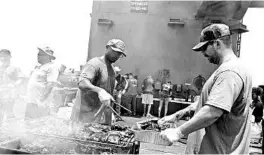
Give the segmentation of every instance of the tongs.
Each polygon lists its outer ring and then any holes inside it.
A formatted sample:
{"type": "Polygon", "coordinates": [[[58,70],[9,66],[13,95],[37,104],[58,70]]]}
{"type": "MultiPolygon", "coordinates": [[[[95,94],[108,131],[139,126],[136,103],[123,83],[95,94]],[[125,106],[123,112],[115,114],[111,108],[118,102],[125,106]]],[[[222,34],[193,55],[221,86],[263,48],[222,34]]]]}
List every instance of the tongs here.
{"type": "Polygon", "coordinates": [[[114,112],[121,121],[124,121],[120,115],[110,106],[109,107],[112,111],[113,112],[114,112]]]}
{"type": "Polygon", "coordinates": [[[98,111],[95,113],[94,117],[95,121],[100,115],[101,117],[106,108],[110,108],[112,112],[114,112],[121,121],[124,121],[120,115],[110,106],[105,106],[107,105],[102,104],[98,111]]]}
{"type": "MultiPolygon", "coordinates": [[[[100,108],[94,116],[95,120],[98,116],[101,116],[104,111],[106,107],[106,106],[102,104],[100,108]]],[[[124,109],[130,113],[132,113],[132,111],[128,109],[120,104],[119,105],[116,101],[112,101],[112,103],[117,104],[115,105],[119,106],[124,109]]],[[[124,121],[118,113],[110,106],[109,107],[112,111],[113,112],[117,115],[117,117],[121,119],[121,121],[124,121]]]]}
{"type": "Polygon", "coordinates": [[[132,111],[131,111],[120,104],[116,103],[118,102],[112,101],[113,103],[121,107],[130,113],[132,113],[132,111]]]}

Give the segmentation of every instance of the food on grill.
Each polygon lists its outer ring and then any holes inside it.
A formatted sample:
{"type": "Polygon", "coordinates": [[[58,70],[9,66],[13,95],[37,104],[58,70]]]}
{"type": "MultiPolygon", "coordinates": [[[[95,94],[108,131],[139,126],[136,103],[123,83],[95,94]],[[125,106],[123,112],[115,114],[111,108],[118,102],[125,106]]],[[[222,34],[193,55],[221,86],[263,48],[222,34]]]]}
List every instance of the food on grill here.
{"type": "Polygon", "coordinates": [[[128,130],[128,127],[123,125],[112,125],[111,128],[111,130],[121,131],[125,131],[128,130]]]}
{"type": "Polygon", "coordinates": [[[120,140],[120,135],[116,134],[117,135],[110,135],[107,137],[107,141],[111,143],[118,144],[119,144],[121,139],[120,140]]]}
{"type": "Polygon", "coordinates": [[[166,124],[160,125],[158,124],[158,120],[156,119],[149,119],[151,120],[147,120],[140,122],[138,122],[138,128],[142,130],[151,130],[159,132],[165,130],[165,129],[173,127],[173,124],[166,124]]]}
{"type": "Polygon", "coordinates": [[[75,131],[75,132],[72,136],[75,138],[85,140],[90,140],[100,142],[107,142],[117,144],[121,141],[126,142],[134,136],[134,132],[130,130],[129,129],[128,127],[119,125],[113,125],[110,127],[105,125],[97,124],[85,124],[84,126],[75,131]]]}
{"type": "MultiPolygon", "coordinates": [[[[18,125],[24,124],[26,129],[28,129],[28,125],[32,125],[30,130],[26,130],[25,130],[23,134],[19,133],[20,134],[19,143],[14,143],[20,146],[13,147],[12,149],[20,148],[21,151],[32,153],[51,154],[77,154],[107,154],[120,153],[124,154],[129,153],[136,153],[134,148],[140,146],[135,144],[134,133],[129,127],[122,125],[115,125],[109,126],[95,123],[87,124],[83,124],[75,123],[57,118],[49,117],[51,118],[43,118],[38,120],[28,120],[23,123],[23,121],[18,125]],[[33,124],[37,124],[34,128],[33,124]]],[[[7,146],[3,146],[1,142],[0,146],[5,147],[9,147],[13,145],[9,144],[7,146]]],[[[10,128],[19,126],[14,123],[10,128]]],[[[16,130],[13,132],[16,133],[16,130]]]]}

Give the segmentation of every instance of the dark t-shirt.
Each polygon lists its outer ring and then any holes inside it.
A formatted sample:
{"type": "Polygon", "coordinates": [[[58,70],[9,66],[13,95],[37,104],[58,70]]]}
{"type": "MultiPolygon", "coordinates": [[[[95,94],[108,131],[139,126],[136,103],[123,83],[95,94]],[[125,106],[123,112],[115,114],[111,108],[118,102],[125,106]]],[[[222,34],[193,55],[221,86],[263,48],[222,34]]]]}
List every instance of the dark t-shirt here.
{"type": "Polygon", "coordinates": [[[152,77],[146,77],[148,78],[144,79],[142,87],[143,94],[153,94],[154,86],[154,79],[153,81],[152,77]]]}
{"type": "Polygon", "coordinates": [[[128,86],[126,94],[133,95],[137,95],[137,79],[133,78],[131,79],[129,79],[128,82],[128,86]]]}
{"type": "Polygon", "coordinates": [[[171,89],[171,85],[167,83],[165,83],[162,85],[161,96],[161,97],[168,98],[170,95],[171,89]]]}
{"type": "MultiPolygon", "coordinates": [[[[87,62],[84,67],[82,71],[80,76],[79,81],[80,82],[86,79],[90,80],[93,85],[97,86],[106,90],[109,94],[113,95],[113,91],[115,84],[115,73],[112,65],[106,65],[104,61],[99,57],[95,57],[87,62]]],[[[83,91],[79,89],[76,95],[76,99],[71,117],[72,120],[84,122],[90,122],[94,121],[93,118],[95,113],[97,112],[101,105],[101,103],[98,97],[98,93],[88,90],[83,91]]]]}
{"type": "Polygon", "coordinates": [[[262,119],[263,115],[263,103],[259,101],[255,103],[254,104],[254,109],[252,114],[256,117],[261,117],[262,119]]]}

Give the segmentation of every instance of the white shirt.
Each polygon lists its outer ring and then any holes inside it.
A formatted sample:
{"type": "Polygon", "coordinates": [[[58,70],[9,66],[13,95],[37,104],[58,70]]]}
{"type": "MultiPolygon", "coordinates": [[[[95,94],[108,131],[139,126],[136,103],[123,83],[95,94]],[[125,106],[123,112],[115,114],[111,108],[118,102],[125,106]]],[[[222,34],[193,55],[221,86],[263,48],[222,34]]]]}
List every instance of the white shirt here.
{"type": "Polygon", "coordinates": [[[45,92],[46,92],[46,87],[48,82],[57,82],[58,77],[59,75],[59,71],[60,67],[52,62],[46,64],[38,66],[35,69],[32,73],[28,82],[27,91],[27,102],[36,104],[40,106],[42,106],[45,104],[41,102],[41,100],[45,92]]]}

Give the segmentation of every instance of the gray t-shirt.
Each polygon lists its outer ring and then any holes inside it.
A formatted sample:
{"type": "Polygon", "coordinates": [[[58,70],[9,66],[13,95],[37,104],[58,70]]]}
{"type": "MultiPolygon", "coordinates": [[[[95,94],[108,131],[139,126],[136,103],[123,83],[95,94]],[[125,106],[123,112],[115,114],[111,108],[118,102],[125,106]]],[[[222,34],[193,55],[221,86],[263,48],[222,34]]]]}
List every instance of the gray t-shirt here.
{"type": "Polygon", "coordinates": [[[211,76],[207,81],[203,87],[199,103],[201,107],[205,105],[211,105],[218,108],[224,110],[223,115],[215,122],[211,125],[205,128],[205,134],[202,140],[200,148],[199,154],[247,154],[249,150],[250,134],[250,117],[251,111],[249,107],[251,100],[251,95],[252,83],[251,76],[247,72],[242,66],[241,62],[238,59],[235,58],[223,63],[211,76]]]}

